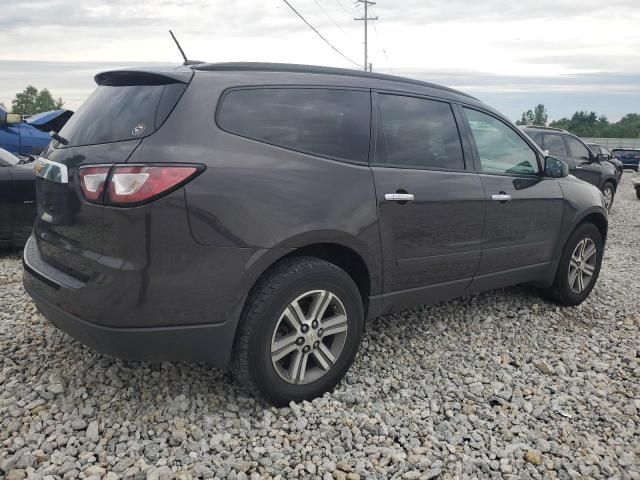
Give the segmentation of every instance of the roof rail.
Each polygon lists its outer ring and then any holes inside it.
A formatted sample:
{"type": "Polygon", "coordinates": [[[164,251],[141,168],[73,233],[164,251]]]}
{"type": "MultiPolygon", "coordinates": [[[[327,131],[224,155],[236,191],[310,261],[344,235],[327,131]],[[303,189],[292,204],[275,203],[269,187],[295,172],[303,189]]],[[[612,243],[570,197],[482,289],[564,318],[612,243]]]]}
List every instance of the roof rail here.
{"type": "Polygon", "coordinates": [[[545,130],[560,131],[565,132],[566,130],[558,128],[546,126],[534,125],[526,125],[522,127],[525,128],[529,128],[545,130]]]}
{"type": "Polygon", "coordinates": [[[470,98],[479,102],[477,98],[463,92],[447,87],[432,83],[414,79],[392,75],[368,72],[358,70],[319,66],[294,64],[276,63],[246,62],[226,62],[224,63],[212,63],[200,64],[191,66],[194,70],[203,71],[255,71],[278,72],[305,73],[335,75],[374,79],[390,81],[429,87],[450,92],[470,98]]]}

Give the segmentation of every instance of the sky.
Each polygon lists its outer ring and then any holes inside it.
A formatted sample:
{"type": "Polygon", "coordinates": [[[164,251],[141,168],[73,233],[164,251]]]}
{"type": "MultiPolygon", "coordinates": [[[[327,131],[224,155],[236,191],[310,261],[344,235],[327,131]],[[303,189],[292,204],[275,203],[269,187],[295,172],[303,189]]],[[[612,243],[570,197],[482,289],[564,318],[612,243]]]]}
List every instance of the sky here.
{"type": "MultiPolygon", "coordinates": [[[[543,102],[552,120],[570,115],[577,110],[593,110],[615,121],[627,113],[640,113],[640,0],[482,0],[380,0],[369,10],[380,19],[370,24],[370,60],[375,71],[421,79],[456,88],[476,96],[516,120],[523,111],[543,102]]],[[[48,88],[56,98],[61,96],[69,109],[76,109],[95,87],[92,76],[103,70],[140,65],[181,63],[181,58],[167,31],[173,29],[189,58],[207,61],[251,61],[301,63],[359,69],[363,61],[363,23],[352,20],[363,15],[363,7],[352,0],[288,0],[343,56],[337,54],[314,33],[280,0],[61,0],[0,0],[0,101],[9,106],[16,92],[31,84],[39,88],[48,88]]]]}

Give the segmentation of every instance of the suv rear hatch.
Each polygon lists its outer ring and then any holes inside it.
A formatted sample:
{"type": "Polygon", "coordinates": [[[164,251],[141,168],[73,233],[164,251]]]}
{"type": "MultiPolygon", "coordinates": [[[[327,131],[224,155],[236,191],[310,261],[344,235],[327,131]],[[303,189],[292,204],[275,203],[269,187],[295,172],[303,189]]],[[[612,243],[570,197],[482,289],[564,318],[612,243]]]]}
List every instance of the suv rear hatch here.
{"type": "Polygon", "coordinates": [[[59,132],[59,137],[48,146],[35,166],[38,213],[34,229],[42,259],[68,274],[85,281],[93,275],[96,261],[100,259],[104,246],[104,206],[91,203],[84,198],[79,185],[78,168],[87,165],[108,165],[127,162],[146,137],[151,135],[161,127],[179,101],[193,75],[191,69],[128,70],[111,71],[99,74],[95,77],[98,87],[59,132]]]}

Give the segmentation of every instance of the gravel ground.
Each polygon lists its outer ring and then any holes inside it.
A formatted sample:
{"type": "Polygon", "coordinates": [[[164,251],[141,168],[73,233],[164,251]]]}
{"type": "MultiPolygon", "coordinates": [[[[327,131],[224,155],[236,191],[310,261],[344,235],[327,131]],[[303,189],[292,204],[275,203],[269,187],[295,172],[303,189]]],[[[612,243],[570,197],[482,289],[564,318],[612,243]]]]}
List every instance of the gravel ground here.
{"type": "Polygon", "coordinates": [[[545,303],[531,289],[511,288],[387,316],[370,323],[358,359],[345,380],[333,394],[278,410],[247,396],[224,372],[204,366],[179,363],[148,364],[120,361],[91,351],[46,323],[22,290],[20,253],[0,255],[0,472],[7,480],[36,479],[116,479],[303,478],[339,479],[376,478],[640,478],[640,355],[638,298],[640,290],[640,206],[626,173],[614,207],[603,270],[591,298],[578,308],[561,308],[545,303]]]}

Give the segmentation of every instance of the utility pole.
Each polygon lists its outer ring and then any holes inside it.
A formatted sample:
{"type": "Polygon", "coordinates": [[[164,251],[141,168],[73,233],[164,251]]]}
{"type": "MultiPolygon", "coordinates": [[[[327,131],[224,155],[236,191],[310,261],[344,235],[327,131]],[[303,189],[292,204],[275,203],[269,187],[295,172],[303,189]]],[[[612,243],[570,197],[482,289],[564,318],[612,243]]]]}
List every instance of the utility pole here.
{"type": "Polygon", "coordinates": [[[356,0],[356,2],[364,4],[364,17],[360,18],[356,18],[353,20],[360,21],[364,21],[364,70],[372,69],[368,60],[368,22],[378,20],[378,17],[368,17],[368,9],[369,5],[374,5],[377,3],[369,0],[356,0]]]}

